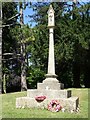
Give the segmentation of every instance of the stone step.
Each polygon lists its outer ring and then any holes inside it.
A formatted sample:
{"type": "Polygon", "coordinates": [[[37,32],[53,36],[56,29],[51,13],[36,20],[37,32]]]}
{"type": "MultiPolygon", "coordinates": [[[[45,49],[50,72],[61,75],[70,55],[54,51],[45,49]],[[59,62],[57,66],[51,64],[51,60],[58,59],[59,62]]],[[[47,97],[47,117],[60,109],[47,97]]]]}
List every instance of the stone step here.
{"type": "Polygon", "coordinates": [[[47,109],[48,108],[48,104],[53,100],[58,100],[59,101],[61,106],[62,106],[62,109],[63,107],[65,111],[76,111],[78,107],[79,102],[79,98],[77,97],[63,98],[54,98],[56,99],[50,98],[46,98],[44,101],[40,102],[36,101],[35,98],[25,97],[18,97],[20,98],[16,98],[16,108],[42,108],[42,109],[46,108],[47,109]]]}
{"type": "Polygon", "coordinates": [[[42,96],[43,95],[47,97],[48,98],[67,98],[71,97],[71,90],[44,90],[32,89],[28,89],[27,92],[27,97],[34,98],[37,96],[42,96]]]}
{"type": "Polygon", "coordinates": [[[45,89],[44,90],[46,89],[47,91],[48,89],[53,90],[57,90],[64,89],[64,84],[60,83],[51,82],[47,82],[45,83],[37,83],[37,89],[41,90],[45,89]]]}

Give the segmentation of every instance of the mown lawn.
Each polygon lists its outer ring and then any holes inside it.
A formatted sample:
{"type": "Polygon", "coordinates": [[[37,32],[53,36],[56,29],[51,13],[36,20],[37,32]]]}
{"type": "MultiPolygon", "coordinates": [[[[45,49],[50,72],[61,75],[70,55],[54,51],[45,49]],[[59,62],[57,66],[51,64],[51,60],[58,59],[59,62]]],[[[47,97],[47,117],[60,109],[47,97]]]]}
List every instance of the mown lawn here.
{"type": "Polygon", "coordinates": [[[36,109],[31,109],[27,108],[23,109],[24,108],[20,109],[16,109],[15,104],[17,96],[18,97],[22,96],[26,96],[26,92],[19,92],[13,93],[3,94],[2,97],[2,118],[88,118],[88,89],[73,89],[75,88],[71,89],[72,91],[72,95],[74,96],[78,96],[79,98],[79,103],[80,101],[79,107],[80,105],[80,111],[77,113],[72,113],[64,112],[64,113],[60,111],[56,113],[53,113],[45,109],[44,110],[38,109],[34,108],[36,109]]]}

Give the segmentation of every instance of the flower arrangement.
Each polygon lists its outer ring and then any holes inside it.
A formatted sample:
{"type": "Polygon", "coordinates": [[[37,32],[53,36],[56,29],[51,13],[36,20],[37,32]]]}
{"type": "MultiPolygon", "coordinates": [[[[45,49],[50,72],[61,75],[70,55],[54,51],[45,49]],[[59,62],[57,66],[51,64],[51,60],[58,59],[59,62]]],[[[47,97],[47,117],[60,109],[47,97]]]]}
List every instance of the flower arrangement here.
{"type": "Polygon", "coordinates": [[[46,99],[46,96],[36,96],[35,99],[36,101],[40,102],[46,99]]]}
{"type": "Polygon", "coordinates": [[[54,100],[52,100],[48,105],[48,110],[52,111],[53,112],[57,112],[61,110],[62,108],[62,107],[59,102],[60,101],[54,100]]]}

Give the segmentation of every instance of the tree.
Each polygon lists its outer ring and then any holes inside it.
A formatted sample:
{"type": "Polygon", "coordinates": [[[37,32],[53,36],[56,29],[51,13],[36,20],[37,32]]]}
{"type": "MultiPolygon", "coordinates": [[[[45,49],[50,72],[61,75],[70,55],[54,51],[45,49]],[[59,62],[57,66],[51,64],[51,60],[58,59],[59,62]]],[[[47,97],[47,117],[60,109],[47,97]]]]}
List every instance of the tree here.
{"type": "MultiPolygon", "coordinates": [[[[21,54],[23,59],[21,65],[21,89],[22,91],[27,90],[26,77],[26,67],[25,63],[26,57],[26,51],[25,53],[26,48],[25,44],[22,40],[22,37],[21,39],[21,47],[20,45],[21,49],[21,54]]],[[[24,23],[23,18],[23,3],[20,3],[20,15],[21,13],[20,20],[21,27],[23,30],[23,21],[24,23]]],[[[23,35],[22,36],[23,38],[23,35]]]]}
{"type": "Polygon", "coordinates": [[[3,15],[2,20],[3,27],[2,36],[2,47],[3,45],[2,49],[3,59],[3,64],[2,66],[3,70],[2,68],[3,72],[3,77],[7,68],[8,72],[9,77],[10,75],[10,73],[14,71],[16,74],[16,70],[15,72],[14,68],[17,67],[18,63],[18,61],[15,65],[15,61],[17,61],[17,57],[16,59],[15,56],[17,52],[16,45],[17,47],[17,41],[16,43],[15,39],[13,39],[12,35],[12,31],[15,27],[15,26],[17,23],[17,17],[16,15],[18,13],[17,10],[17,4],[15,3],[9,2],[11,3],[2,3],[2,12],[3,10],[2,15],[3,13],[2,17],[3,15]],[[12,20],[12,17],[14,18],[12,20]],[[14,16],[16,16],[16,17],[13,17],[14,16]]]}

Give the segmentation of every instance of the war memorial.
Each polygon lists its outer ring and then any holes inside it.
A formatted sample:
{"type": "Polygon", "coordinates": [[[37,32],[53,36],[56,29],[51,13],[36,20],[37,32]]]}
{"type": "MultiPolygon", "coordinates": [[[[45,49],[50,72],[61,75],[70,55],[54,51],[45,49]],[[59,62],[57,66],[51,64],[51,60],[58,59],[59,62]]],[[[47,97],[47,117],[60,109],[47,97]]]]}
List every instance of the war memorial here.
{"type": "MultiPolygon", "coordinates": [[[[48,106],[51,102],[52,100],[52,104],[55,104],[55,101],[57,106],[59,103],[59,109],[64,109],[66,111],[76,111],[78,107],[79,103],[79,98],[77,97],[72,96],[72,91],[67,89],[64,89],[64,84],[59,82],[58,78],[57,80],[57,75],[55,73],[55,67],[54,50],[54,29],[55,25],[54,10],[51,4],[48,11],[48,21],[49,37],[49,48],[48,65],[48,70],[46,76],[45,75],[46,79],[41,83],[37,83],[37,89],[28,89],[27,91],[27,95],[26,97],[22,97],[16,98],[16,108],[37,108],[48,109],[48,106]]],[[[53,107],[53,106],[54,105],[50,106],[53,107]]]]}

